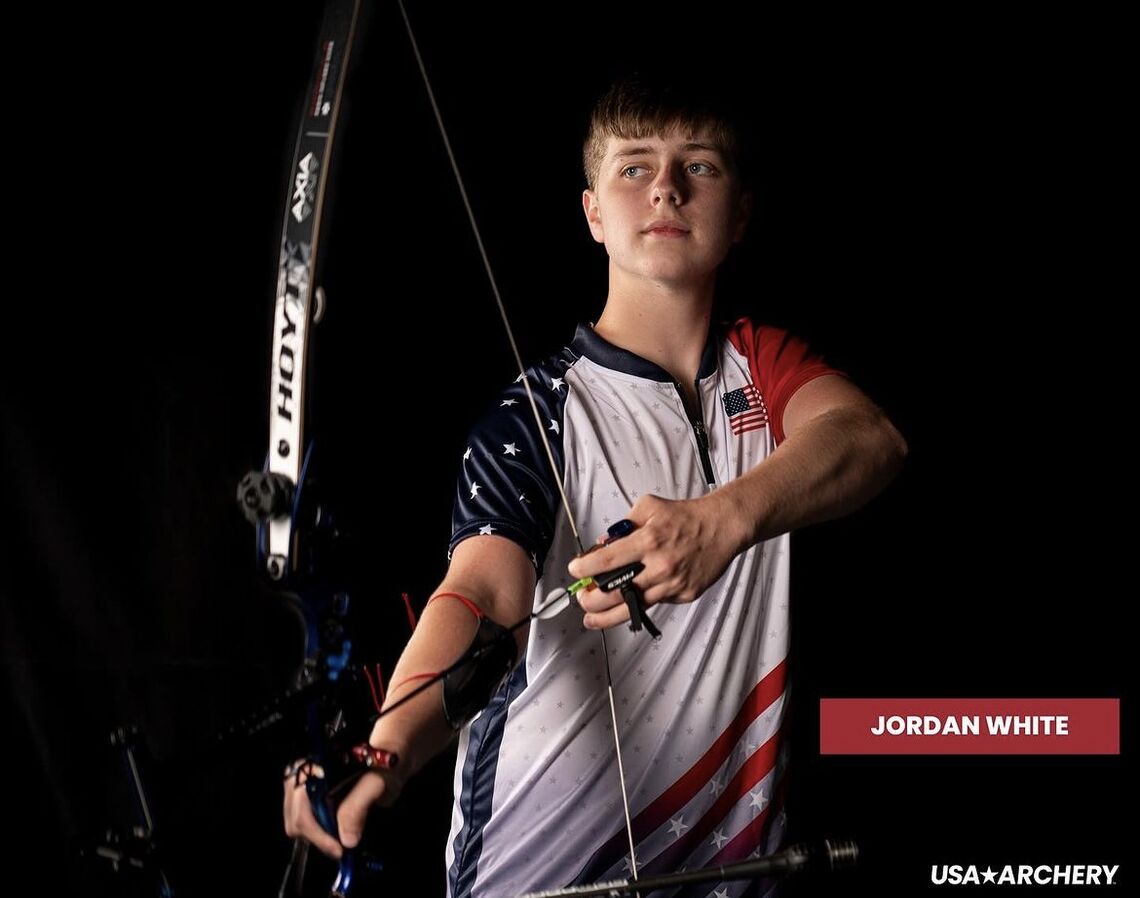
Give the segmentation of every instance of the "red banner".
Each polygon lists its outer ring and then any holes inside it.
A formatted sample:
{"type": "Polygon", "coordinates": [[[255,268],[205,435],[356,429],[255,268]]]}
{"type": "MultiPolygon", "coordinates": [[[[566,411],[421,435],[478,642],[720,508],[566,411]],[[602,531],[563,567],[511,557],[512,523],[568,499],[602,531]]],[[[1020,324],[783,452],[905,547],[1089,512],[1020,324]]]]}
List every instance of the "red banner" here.
{"type": "Polygon", "coordinates": [[[980,698],[976,699],[912,698],[849,699],[827,698],[820,700],[820,754],[1120,754],[1119,699],[980,698]]]}

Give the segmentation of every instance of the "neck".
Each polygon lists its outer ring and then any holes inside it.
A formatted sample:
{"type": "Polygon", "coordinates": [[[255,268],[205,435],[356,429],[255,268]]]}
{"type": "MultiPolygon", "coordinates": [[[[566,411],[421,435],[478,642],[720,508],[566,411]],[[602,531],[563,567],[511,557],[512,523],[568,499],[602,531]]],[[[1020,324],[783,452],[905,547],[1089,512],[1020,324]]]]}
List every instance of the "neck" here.
{"type": "Polygon", "coordinates": [[[711,278],[696,285],[677,285],[630,279],[611,266],[609,291],[604,309],[594,328],[597,333],[609,342],[657,364],[690,392],[697,376],[709,330],[715,281],[711,278]]]}

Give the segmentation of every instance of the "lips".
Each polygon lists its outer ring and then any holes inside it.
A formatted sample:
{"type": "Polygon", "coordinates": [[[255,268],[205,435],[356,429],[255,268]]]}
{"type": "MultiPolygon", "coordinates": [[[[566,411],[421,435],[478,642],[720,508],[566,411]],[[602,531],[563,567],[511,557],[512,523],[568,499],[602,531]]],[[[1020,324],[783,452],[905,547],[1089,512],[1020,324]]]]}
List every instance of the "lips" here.
{"type": "Polygon", "coordinates": [[[688,233],[689,229],[679,220],[659,220],[651,223],[644,229],[643,233],[657,233],[666,236],[677,236],[688,233]]]}

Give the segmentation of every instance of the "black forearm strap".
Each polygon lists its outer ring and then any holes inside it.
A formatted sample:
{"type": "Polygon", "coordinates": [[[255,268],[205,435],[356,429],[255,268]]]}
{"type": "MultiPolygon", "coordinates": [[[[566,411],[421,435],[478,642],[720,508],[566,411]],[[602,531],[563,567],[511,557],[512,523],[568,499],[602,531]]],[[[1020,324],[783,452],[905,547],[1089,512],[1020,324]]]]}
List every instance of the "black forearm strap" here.
{"type": "Polygon", "coordinates": [[[443,708],[447,720],[453,728],[458,729],[486,706],[514,665],[517,658],[517,644],[510,631],[485,616],[480,616],[478,629],[471,645],[459,663],[444,677],[443,708]]]}

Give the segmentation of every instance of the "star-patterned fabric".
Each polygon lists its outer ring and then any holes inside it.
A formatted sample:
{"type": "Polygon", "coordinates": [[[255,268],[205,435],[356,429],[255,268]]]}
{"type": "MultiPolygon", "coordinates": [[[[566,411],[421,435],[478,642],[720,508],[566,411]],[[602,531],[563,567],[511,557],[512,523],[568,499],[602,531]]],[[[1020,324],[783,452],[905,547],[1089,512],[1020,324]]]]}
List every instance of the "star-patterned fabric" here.
{"type": "MultiPolygon", "coordinates": [[[[693,604],[653,606],[648,612],[663,634],[659,642],[621,626],[606,632],[640,876],[705,865],[730,863],[777,850],[783,830],[783,741],[788,633],[789,537],[785,535],[761,543],[736,558],[718,581],[693,604]]],[[[461,732],[448,860],[451,898],[503,898],[532,890],[627,877],[632,866],[624,824],[600,635],[583,629],[580,612],[568,610],[554,618],[532,622],[525,656],[486,709],[461,732]]],[[[526,373],[583,539],[590,544],[646,493],[674,499],[697,497],[762,463],[782,439],[781,420],[787,400],[803,383],[825,374],[842,374],[788,332],[742,320],[709,338],[696,385],[708,453],[670,375],[653,363],[604,341],[587,325],[580,325],[571,346],[526,373]],[[761,426],[733,427],[742,394],[767,410],[761,426]]],[[[451,543],[489,533],[514,539],[530,554],[539,576],[534,606],[570,579],[565,566],[577,551],[521,377],[499,397],[473,431],[461,461],[451,543]]],[[[756,894],[756,883],[709,883],[677,891],[688,898],[756,894]]]]}

